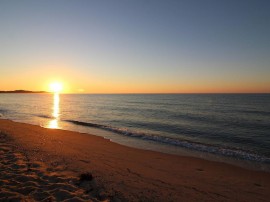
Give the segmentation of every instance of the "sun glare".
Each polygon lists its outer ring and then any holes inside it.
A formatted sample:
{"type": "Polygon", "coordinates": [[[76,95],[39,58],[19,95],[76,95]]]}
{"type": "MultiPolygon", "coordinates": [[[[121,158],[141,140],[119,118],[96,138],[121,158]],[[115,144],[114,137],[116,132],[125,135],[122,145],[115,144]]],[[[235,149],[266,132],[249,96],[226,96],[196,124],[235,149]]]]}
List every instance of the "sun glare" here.
{"type": "Polygon", "coordinates": [[[63,84],[59,82],[53,82],[55,83],[51,83],[49,86],[51,92],[58,93],[62,91],[63,89],[63,84]]]}

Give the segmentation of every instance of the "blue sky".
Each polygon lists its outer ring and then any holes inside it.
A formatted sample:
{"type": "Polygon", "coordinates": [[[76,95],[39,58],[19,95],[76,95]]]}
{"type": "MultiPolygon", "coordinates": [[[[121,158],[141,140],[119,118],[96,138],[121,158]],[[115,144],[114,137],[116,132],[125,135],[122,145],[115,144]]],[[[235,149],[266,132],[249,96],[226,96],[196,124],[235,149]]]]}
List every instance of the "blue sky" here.
{"type": "Polygon", "coordinates": [[[66,83],[70,92],[74,92],[78,89],[83,89],[88,93],[155,92],[270,92],[270,11],[270,2],[261,0],[257,1],[253,0],[224,1],[220,0],[158,1],[84,1],[80,0],[50,1],[8,1],[0,0],[0,89],[7,90],[21,88],[46,90],[45,84],[51,80],[60,80],[66,83]]]}

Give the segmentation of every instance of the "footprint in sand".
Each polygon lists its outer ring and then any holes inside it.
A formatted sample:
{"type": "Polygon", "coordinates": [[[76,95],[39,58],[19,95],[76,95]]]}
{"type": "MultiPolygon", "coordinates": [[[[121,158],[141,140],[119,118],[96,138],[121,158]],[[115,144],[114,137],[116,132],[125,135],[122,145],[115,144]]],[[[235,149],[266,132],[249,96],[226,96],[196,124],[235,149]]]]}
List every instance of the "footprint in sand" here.
{"type": "MultiPolygon", "coordinates": [[[[87,190],[83,186],[79,186],[79,178],[77,178],[62,175],[58,168],[59,166],[63,169],[62,165],[57,165],[57,169],[49,168],[43,163],[39,161],[34,161],[30,162],[28,158],[21,152],[17,150],[13,145],[8,143],[9,142],[5,135],[0,132],[0,155],[1,159],[0,164],[0,201],[74,201],[100,201],[97,197],[87,193],[87,190]]],[[[90,189],[94,190],[93,185],[90,189]]]]}

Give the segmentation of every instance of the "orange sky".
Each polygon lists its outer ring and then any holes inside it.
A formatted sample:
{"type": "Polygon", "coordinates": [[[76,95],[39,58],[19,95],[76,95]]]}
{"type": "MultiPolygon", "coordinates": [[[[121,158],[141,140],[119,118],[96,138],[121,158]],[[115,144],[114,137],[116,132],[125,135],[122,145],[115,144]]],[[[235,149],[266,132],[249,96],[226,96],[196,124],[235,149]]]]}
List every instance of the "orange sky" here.
{"type": "Polygon", "coordinates": [[[179,80],[170,79],[170,77],[157,79],[158,78],[140,79],[131,77],[126,79],[114,78],[110,80],[110,76],[100,75],[83,74],[63,68],[64,69],[58,69],[59,73],[48,71],[49,67],[41,69],[31,70],[29,74],[28,71],[16,73],[7,77],[1,79],[0,84],[1,88],[0,90],[14,90],[19,89],[39,91],[49,91],[49,84],[53,82],[59,82],[63,83],[63,93],[270,93],[269,82],[261,81],[262,82],[254,81],[246,81],[233,79],[229,80],[224,79],[219,81],[215,80],[200,78],[189,80],[181,79],[179,76],[179,80]]]}

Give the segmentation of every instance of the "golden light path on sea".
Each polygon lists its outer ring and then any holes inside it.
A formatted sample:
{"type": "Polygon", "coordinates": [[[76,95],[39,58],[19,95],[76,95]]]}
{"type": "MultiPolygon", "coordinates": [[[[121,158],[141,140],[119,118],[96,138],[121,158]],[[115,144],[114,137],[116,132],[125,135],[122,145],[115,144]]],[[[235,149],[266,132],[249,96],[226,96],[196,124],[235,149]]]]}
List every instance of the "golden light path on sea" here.
{"type": "Polygon", "coordinates": [[[54,93],[53,100],[52,115],[53,119],[48,122],[47,128],[56,129],[60,128],[58,122],[59,122],[60,110],[60,98],[59,93],[54,93]]]}

